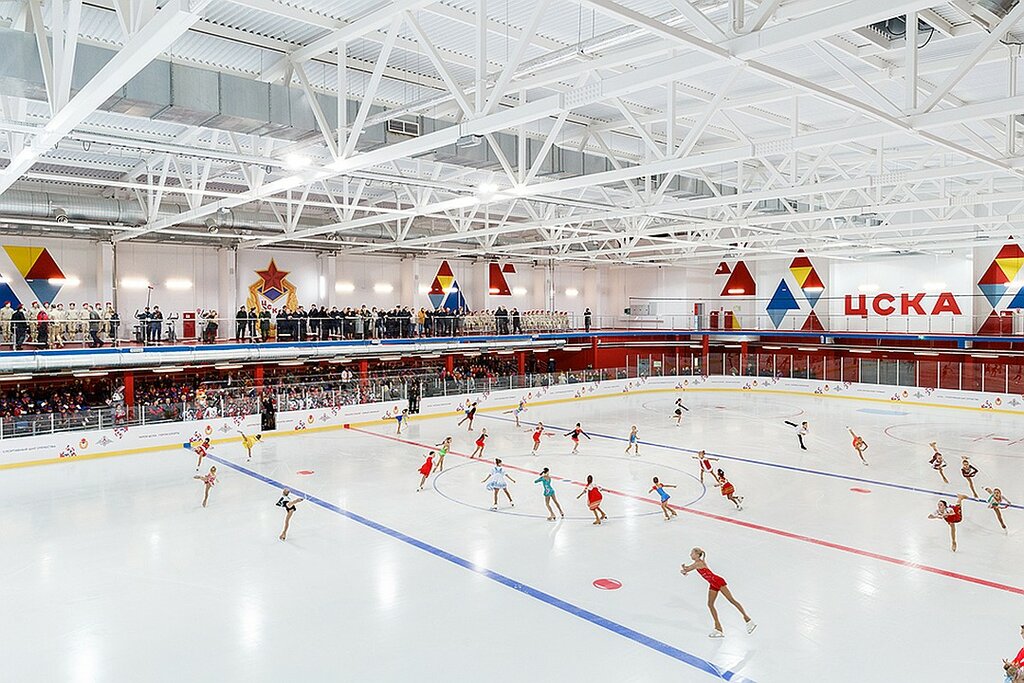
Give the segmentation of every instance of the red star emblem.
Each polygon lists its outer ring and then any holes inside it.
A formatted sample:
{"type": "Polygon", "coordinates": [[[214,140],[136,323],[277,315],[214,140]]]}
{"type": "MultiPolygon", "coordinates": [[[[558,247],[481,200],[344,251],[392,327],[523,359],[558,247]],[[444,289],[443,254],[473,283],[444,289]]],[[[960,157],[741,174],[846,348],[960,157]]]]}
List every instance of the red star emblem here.
{"type": "Polygon", "coordinates": [[[284,277],[291,271],[283,271],[278,269],[274,260],[272,259],[267,269],[255,271],[256,273],[263,281],[263,290],[276,289],[282,292],[286,289],[283,284],[284,277]]]}

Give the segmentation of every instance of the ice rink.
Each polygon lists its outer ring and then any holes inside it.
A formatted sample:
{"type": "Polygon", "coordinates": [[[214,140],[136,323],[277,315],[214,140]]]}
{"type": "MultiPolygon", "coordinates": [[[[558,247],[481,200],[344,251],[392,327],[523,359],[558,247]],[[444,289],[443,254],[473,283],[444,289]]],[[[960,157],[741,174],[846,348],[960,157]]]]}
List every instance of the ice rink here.
{"type": "Polygon", "coordinates": [[[221,473],[205,510],[193,454],[186,449],[0,472],[5,560],[1,567],[3,681],[610,681],[1001,681],[1000,659],[1016,653],[1024,608],[1024,553],[1019,506],[1005,511],[1007,534],[982,502],[966,502],[957,553],[951,552],[947,524],[928,518],[939,499],[967,491],[958,456],[969,453],[978,469],[977,487],[1000,486],[1013,503],[1022,502],[1024,424],[1019,418],[989,413],[844,400],[718,392],[679,393],[690,410],[679,427],[671,418],[674,393],[648,393],[529,408],[519,429],[506,414],[480,413],[472,433],[451,418],[415,419],[399,437],[393,425],[266,438],[247,464],[241,444],[224,444],[210,451],[221,473]],[[704,579],[678,573],[692,546],[704,547],[710,568],[723,577],[759,627],[749,636],[739,615],[723,598],[717,602],[727,637],[713,641],[704,579]],[[693,451],[705,448],[745,498],[742,512],[699,480],[693,451]],[[505,461],[515,508],[502,499],[495,513],[483,481],[497,456],[505,461]],[[416,492],[425,452],[451,434],[454,450],[423,492],[416,492]],[[605,490],[606,524],[594,526],[579,484],[590,474],[605,490]],[[536,471],[549,466],[566,519],[548,522],[536,471]],[[296,509],[287,541],[278,540],[285,512],[275,505],[282,485],[310,498],[296,509]],[[680,515],[666,523],[649,488],[654,475],[667,484],[680,515]],[[869,467],[862,466],[850,446],[847,424],[867,439],[869,467]],[[934,439],[947,457],[948,486],[928,464],[934,439]],[[578,420],[591,435],[575,456],[564,433],[578,420]],[[490,432],[484,461],[467,459],[480,427],[490,432]],[[538,455],[530,455],[532,423],[550,425],[538,455]],[[805,453],[785,420],[811,422],[805,453]],[[642,439],[638,458],[623,453],[633,423],[642,439]],[[615,591],[594,587],[603,577],[622,583],[615,591]]]}

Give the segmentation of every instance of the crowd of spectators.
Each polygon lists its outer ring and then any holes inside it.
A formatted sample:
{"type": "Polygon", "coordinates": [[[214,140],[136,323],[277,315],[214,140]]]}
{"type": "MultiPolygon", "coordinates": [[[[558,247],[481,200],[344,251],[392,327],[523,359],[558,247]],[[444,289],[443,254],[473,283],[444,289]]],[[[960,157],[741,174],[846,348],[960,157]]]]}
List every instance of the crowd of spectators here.
{"type": "MultiPolygon", "coordinates": [[[[300,305],[294,312],[285,310],[273,312],[240,306],[234,316],[234,341],[267,341],[272,338],[284,341],[347,339],[378,339],[457,336],[463,334],[493,334],[504,335],[569,329],[569,314],[564,312],[529,311],[521,312],[516,308],[508,309],[502,306],[493,311],[488,310],[473,312],[465,309],[451,310],[447,308],[415,310],[407,306],[396,306],[390,309],[363,306],[339,308],[313,305],[308,308],[300,305]]],[[[216,338],[216,329],[204,335],[205,342],[216,338]]]]}
{"type": "MultiPolygon", "coordinates": [[[[313,305],[299,307],[294,311],[239,307],[232,320],[223,320],[215,309],[198,312],[196,332],[203,343],[215,343],[232,333],[235,341],[306,341],[348,339],[378,339],[456,336],[466,334],[506,335],[569,330],[569,313],[534,310],[525,311],[500,306],[494,310],[435,309],[396,306],[390,309],[364,306],[339,308],[313,305]]],[[[0,305],[0,342],[19,348],[59,348],[69,344],[88,344],[95,347],[122,342],[121,317],[111,304],[54,304],[34,302],[28,307],[0,305]]],[[[166,314],[155,304],[134,312],[135,323],[126,334],[137,343],[151,344],[178,340],[178,314],[166,314]]]]}

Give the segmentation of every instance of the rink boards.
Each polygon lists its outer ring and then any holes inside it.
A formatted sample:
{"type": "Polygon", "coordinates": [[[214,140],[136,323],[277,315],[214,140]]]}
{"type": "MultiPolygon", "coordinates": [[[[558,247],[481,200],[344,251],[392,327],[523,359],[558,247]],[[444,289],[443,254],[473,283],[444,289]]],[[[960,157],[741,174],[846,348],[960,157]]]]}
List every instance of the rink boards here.
{"type": "MultiPolygon", "coordinates": [[[[629,394],[665,394],[682,395],[693,392],[734,392],[818,397],[822,399],[866,401],[883,404],[948,408],[1019,415],[1024,415],[1024,396],[1019,395],[796,379],[779,379],[767,377],[699,376],[678,376],[613,380],[422,398],[419,413],[409,419],[417,420],[460,416],[468,403],[478,401],[478,412],[501,412],[514,410],[523,398],[528,407],[591,400],[629,394]]],[[[86,431],[68,432],[0,440],[0,469],[145,453],[153,453],[186,447],[188,440],[207,438],[215,445],[240,441],[239,431],[249,434],[261,431],[259,415],[236,417],[86,431]]],[[[407,407],[405,399],[385,402],[278,412],[276,432],[264,434],[265,438],[340,429],[394,423],[394,416],[407,407]]]]}

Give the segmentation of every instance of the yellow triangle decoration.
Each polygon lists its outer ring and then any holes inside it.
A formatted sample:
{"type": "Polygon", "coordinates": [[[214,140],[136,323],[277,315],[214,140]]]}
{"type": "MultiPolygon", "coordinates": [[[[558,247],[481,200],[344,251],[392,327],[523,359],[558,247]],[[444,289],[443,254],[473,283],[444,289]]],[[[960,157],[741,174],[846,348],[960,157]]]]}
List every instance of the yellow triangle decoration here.
{"type": "Polygon", "coordinates": [[[1018,258],[1004,258],[1002,259],[996,259],[996,262],[999,267],[1007,277],[1009,281],[1013,281],[1018,273],[1024,265],[1024,259],[1018,258]]]}
{"type": "Polygon", "coordinates": [[[792,267],[790,269],[797,282],[798,286],[802,288],[809,275],[812,271],[814,267],[792,267]]]}
{"type": "Polygon", "coordinates": [[[25,277],[40,255],[43,251],[43,247],[30,247],[12,246],[4,245],[4,248],[11,260],[22,276],[25,277]]]}

